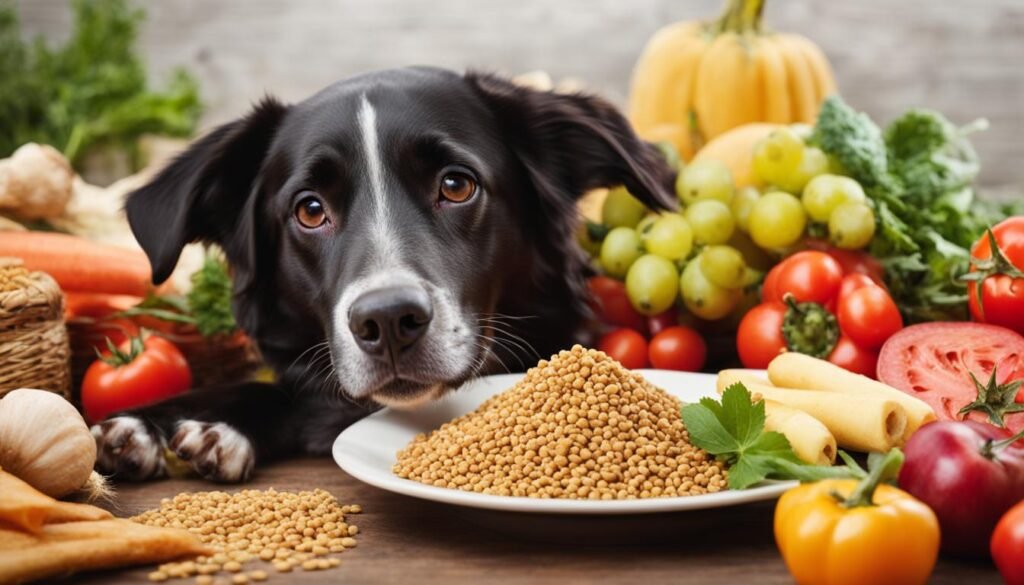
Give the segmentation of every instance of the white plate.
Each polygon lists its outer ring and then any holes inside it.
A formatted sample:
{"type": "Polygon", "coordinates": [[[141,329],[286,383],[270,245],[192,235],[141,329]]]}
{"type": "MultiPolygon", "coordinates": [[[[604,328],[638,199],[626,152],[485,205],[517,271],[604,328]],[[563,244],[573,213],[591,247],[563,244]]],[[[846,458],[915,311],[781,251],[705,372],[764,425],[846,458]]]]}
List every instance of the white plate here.
{"type": "MultiPolygon", "coordinates": [[[[340,467],[355,478],[381,489],[418,498],[462,506],[509,511],[555,514],[635,514],[693,510],[720,507],[775,499],[797,482],[770,482],[742,491],[726,491],[705,495],[627,500],[601,500],[545,499],[491,495],[430,486],[393,475],[392,469],[398,451],[406,446],[417,434],[431,431],[452,419],[474,410],[488,398],[511,387],[521,378],[522,374],[488,376],[472,381],[442,400],[408,411],[385,409],[357,422],[341,433],[333,447],[333,456],[340,467]]],[[[658,370],[641,370],[647,379],[685,402],[694,402],[705,396],[715,396],[715,375],[658,370]]]]}

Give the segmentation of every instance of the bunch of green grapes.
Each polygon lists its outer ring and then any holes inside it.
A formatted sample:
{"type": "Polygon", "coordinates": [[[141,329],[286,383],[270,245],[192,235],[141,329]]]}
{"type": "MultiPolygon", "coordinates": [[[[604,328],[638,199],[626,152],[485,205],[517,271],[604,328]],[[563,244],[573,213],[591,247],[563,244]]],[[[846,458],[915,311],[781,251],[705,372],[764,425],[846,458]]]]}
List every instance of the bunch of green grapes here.
{"type": "Polygon", "coordinates": [[[874,236],[876,224],[875,216],[860,185],[853,179],[839,175],[836,166],[822,150],[805,142],[810,135],[810,129],[802,124],[775,129],[754,148],[754,171],[763,183],[771,186],[770,190],[752,206],[747,220],[751,237],[760,247],[768,249],[785,248],[796,243],[802,236],[809,223],[827,230],[831,242],[837,247],[851,250],[865,248],[874,236]]]}
{"type": "Polygon", "coordinates": [[[728,244],[737,231],[745,231],[752,204],[751,196],[759,198],[758,192],[747,189],[736,190],[729,169],[717,161],[702,161],[687,166],[680,173],[675,187],[683,209],[679,212],[651,213],[623,187],[610,190],[602,208],[602,226],[588,225],[581,234],[581,244],[597,259],[602,270],[609,276],[624,280],[631,305],[643,315],[654,315],[664,312],[680,301],[696,316],[710,320],[724,318],[738,305],[744,288],[755,282],[757,273],[748,268],[742,253],[728,244]]]}

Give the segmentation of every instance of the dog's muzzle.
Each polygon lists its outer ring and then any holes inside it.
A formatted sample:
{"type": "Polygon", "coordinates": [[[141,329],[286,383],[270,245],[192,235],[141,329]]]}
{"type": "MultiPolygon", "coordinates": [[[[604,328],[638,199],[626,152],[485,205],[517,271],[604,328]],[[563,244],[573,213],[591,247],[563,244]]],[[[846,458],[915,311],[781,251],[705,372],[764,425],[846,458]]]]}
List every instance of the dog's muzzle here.
{"type": "Polygon", "coordinates": [[[411,285],[401,285],[367,291],[354,300],[349,312],[349,328],[358,346],[365,354],[388,364],[398,364],[402,353],[416,344],[424,335],[434,315],[432,303],[429,295],[422,287],[411,285]]]}

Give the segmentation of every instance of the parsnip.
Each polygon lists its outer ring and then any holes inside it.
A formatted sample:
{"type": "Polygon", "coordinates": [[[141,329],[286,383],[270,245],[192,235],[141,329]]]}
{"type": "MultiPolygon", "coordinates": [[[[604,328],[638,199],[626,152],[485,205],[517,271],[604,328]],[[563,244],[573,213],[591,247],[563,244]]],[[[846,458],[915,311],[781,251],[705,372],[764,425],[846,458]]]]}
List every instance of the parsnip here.
{"type": "Polygon", "coordinates": [[[849,371],[823,360],[793,352],[788,352],[779,355],[768,366],[768,376],[772,384],[780,387],[828,390],[853,395],[873,396],[898,402],[907,414],[907,426],[904,432],[904,441],[921,426],[936,419],[935,414],[932,408],[924,402],[892,387],[864,376],[849,371]]]}
{"type": "Polygon", "coordinates": [[[736,382],[742,382],[752,394],[760,394],[762,398],[802,411],[819,420],[833,435],[839,447],[866,452],[885,452],[902,443],[907,421],[906,412],[898,402],[868,395],[847,394],[840,392],[779,388],[748,373],[734,370],[727,370],[719,373],[717,385],[720,391],[736,382]]]}
{"type": "Polygon", "coordinates": [[[822,422],[805,412],[771,400],[764,400],[766,417],[765,430],[778,432],[785,435],[797,456],[806,463],[820,465],[832,465],[835,461],[837,450],[836,439],[822,422]]]}

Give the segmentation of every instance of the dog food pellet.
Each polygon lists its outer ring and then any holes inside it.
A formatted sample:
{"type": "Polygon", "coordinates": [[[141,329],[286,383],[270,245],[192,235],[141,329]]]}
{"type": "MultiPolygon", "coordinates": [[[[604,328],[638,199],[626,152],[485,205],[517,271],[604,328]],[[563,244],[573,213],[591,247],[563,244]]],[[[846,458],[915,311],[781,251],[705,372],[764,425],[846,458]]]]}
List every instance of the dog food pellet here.
{"type": "Polygon", "coordinates": [[[182,493],[171,499],[162,500],[158,509],[147,511],[132,519],[143,524],[184,528],[195,534],[212,550],[212,554],[201,556],[189,561],[161,565],[158,570],[149,574],[149,580],[160,581],[197,575],[196,585],[219,583],[213,576],[222,570],[231,573],[231,582],[236,584],[267,580],[269,574],[262,570],[246,571],[246,564],[255,561],[266,562],[278,572],[291,572],[295,566],[317,570],[339,566],[323,556],[335,552],[329,543],[336,542],[342,550],[356,545],[350,527],[345,521],[345,514],[362,509],[358,506],[342,505],[326,491],[281,492],[270,490],[245,490],[232,494],[221,492],[182,493]]]}
{"type": "Polygon", "coordinates": [[[498,495],[543,498],[600,499],[627,499],[695,495],[725,490],[727,474],[723,464],[691,444],[681,418],[679,400],[626,369],[603,352],[576,346],[539,363],[514,387],[485,401],[477,410],[445,424],[428,435],[419,435],[399,454],[393,470],[398,476],[435,486],[498,495]]]}
{"type": "Polygon", "coordinates": [[[302,566],[303,570],[309,571],[318,570],[320,567],[319,563],[315,560],[308,560],[303,562],[301,566],[302,566]]]}

